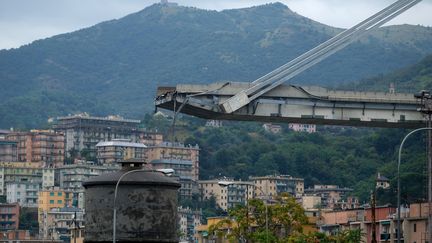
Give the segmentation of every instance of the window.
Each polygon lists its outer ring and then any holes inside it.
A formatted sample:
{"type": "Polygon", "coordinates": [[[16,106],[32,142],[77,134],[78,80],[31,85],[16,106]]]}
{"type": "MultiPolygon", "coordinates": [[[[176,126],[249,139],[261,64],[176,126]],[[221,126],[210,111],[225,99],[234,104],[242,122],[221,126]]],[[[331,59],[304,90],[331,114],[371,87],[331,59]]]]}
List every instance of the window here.
{"type": "Polygon", "coordinates": [[[50,200],[50,204],[54,204],[54,200],[50,200]]]}
{"type": "Polygon", "coordinates": [[[62,196],[62,192],[58,192],[58,196],[62,196]]]}
{"type": "Polygon", "coordinates": [[[54,192],[50,192],[50,196],[54,196],[54,192]]]}
{"type": "Polygon", "coordinates": [[[417,231],[416,227],[417,228],[415,223],[414,225],[413,223],[413,231],[416,232],[417,231]]]}
{"type": "Polygon", "coordinates": [[[58,200],[58,202],[57,200],[58,204],[62,204],[62,200],[58,200]]]}

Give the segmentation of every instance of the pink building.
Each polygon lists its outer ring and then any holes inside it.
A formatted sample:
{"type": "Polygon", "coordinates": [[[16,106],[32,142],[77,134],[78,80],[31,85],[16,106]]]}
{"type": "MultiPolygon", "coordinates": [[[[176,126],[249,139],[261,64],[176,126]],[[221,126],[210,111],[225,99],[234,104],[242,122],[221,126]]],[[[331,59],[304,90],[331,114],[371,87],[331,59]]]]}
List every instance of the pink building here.
{"type": "Polygon", "coordinates": [[[0,204],[0,231],[17,230],[19,226],[20,208],[18,203],[12,203],[10,204],[0,204]]]}

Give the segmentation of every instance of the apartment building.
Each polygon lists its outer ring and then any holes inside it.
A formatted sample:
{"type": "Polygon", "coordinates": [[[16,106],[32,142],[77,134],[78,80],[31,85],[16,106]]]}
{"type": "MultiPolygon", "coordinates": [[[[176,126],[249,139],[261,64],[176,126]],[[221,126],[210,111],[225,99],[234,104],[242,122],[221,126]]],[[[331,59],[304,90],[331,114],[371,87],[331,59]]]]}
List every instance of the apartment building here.
{"type": "Polygon", "coordinates": [[[315,133],[316,131],[316,125],[314,124],[303,124],[293,123],[289,123],[288,128],[289,126],[289,129],[294,131],[296,132],[300,132],[315,133]]]}
{"type": "Polygon", "coordinates": [[[226,180],[224,178],[223,182],[225,183],[221,183],[221,180],[201,180],[198,182],[202,197],[204,200],[211,198],[212,196],[215,198],[217,205],[225,211],[239,204],[245,204],[247,200],[254,198],[254,193],[255,187],[254,183],[246,181],[242,181],[226,180]]]}
{"type": "Polygon", "coordinates": [[[266,197],[270,198],[274,196],[278,195],[282,193],[288,193],[300,199],[304,192],[304,178],[297,178],[287,175],[267,175],[269,176],[255,177],[250,177],[249,180],[253,182],[255,186],[255,195],[261,198],[266,198],[266,197]]]}
{"type": "Polygon", "coordinates": [[[96,157],[96,145],[101,141],[110,141],[114,139],[126,139],[132,142],[141,143],[148,145],[156,145],[162,142],[163,138],[162,134],[140,128],[140,120],[126,119],[119,116],[94,117],[85,113],[64,117],[58,117],[52,126],[55,131],[65,134],[65,149],[68,158],[71,151],[81,151],[86,150],[91,157],[96,157]]]}
{"type": "Polygon", "coordinates": [[[16,182],[6,183],[6,189],[7,193],[6,198],[8,203],[18,203],[22,207],[33,207],[38,208],[38,193],[41,188],[41,184],[37,183],[33,183],[28,181],[18,182],[20,181],[16,182]]]}
{"type": "Polygon", "coordinates": [[[196,233],[196,227],[201,224],[202,216],[202,211],[200,210],[192,210],[192,209],[188,207],[184,208],[179,206],[178,211],[178,220],[179,224],[180,240],[181,242],[185,241],[186,242],[196,242],[194,238],[194,236],[196,233]]]}
{"type": "Polygon", "coordinates": [[[40,163],[32,162],[31,163],[25,162],[0,162],[0,195],[7,195],[7,184],[11,183],[20,182],[26,182],[40,185],[40,188],[45,188],[54,186],[54,168],[45,168],[41,167],[44,163],[40,163]]]}
{"type": "Polygon", "coordinates": [[[0,162],[13,162],[18,161],[18,142],[16,141],[0,140],[0,162]]]}
{"type": "Polygon", "coordinates": [[[8,203],[4,204],[0,204],[0,231],[4,232],[10,230],[17,230],[19,226],[20,208],[19,204],[17,203],[8,203]]]}
{"type": "Polygon", "coordinates": [[[83,210],[78,208],[68,207],[63,207],[59,208],[53,208],[45,212],[44,212],[42,221],[39,223],[40,237],[44,239],[49,239],[60,240],[64,242],[71,242],[71,230],[75,228],[82,228],[84,220],[83,219],[83,210]]]}
{"type": "Polygon", "coordinates": [[[350,188],[340,188],[339,186],[335,185],[314,185],[314,187],[313,188],[309,188],[304,190],[306,195],[311,195],[320,196],[322,199],[322,207],[324,208],[328,208],[332,209],[337,208],[342,208],[341,204],[344,204],[346,199],[348,198],[348,194],[354,190],[350,188]]]}
{"type": "MultiPolygon", "coordinates": [[[[147,159],[152,165],[154,161],[161,161],[164,163],[172,163],[169,161],[177,161],[183,163],[187,161],[191,162],[192,165],[190,174],[193,181],[198,181],[199,175],[199,150],[200,150],[198,145],[186,145],[179,143],[163,142],[154,146],[149,146],[147,149],[147,159]]],[[[185,167],[189,167],[189,165],[184,164],[185,167]]],[[[178,166],[181,167],[181,165],[178,166]]]]}
{"type": "Polygon", "coordinates": [[[65,165],[61,167],[55,169],[56,186],[58,186],[64,190],[67,193],[66,204],[64,205],[77,207],[82,208],[84,207],[84,188],[82,187],[82,183],[93,177],[103,174],[113,172],[119,170],[120,167],[117,165],[99,165],[92,162],[84,161],[78,161],[78,164],[65,165]]]}
{"type": "Polygon", "coordinates": [[[146,160],[146,150],[147,146],[142,143],[138,143],[130,142],[130,140],[124,139],[114,139],[110,141],[102,141],[96,144],[97,154],[97,160],[99,164],[115,164],[118,162],[128,159],[141,159],[146,160]]]}
{"type": "Polygon", "coordinates": [[[48,166],[58,166],[64,164],[64,135],[61,133],[55,132],[52,130],[32,130],[29,132],[13,132],[6,135],[7,140],[17,142],[17,161],[22,162],[38,162],[43,161],[48,166]]]}

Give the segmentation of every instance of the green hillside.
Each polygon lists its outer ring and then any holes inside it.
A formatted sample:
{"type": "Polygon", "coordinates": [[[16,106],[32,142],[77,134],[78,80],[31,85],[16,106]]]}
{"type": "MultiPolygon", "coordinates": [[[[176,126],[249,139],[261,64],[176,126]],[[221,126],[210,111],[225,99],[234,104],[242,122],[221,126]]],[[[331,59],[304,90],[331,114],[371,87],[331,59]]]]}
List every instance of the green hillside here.
{"type": "MultiPolygon", "coordinates": [[[[413,93],[418,92],[421,90],[432,90],[432,55],[429,55],[419,62],[415,64],[386,75],[377,76],[372,78],[362,80],[355,83],[354,87],[358,90],[369,90],[384,91],[388,91],[391,83],[393,83],[397,92],[411,92],[413,93]]],[[[353,88],[352,84],[350,87],[348,86],[343,87],[346,89],[353,88]]]]}
{"type": "MultiPolygon", "coordinates": [[[[222,80],[251,81],[268,72],[331,37],[342,30],[324,25],[298,15],[282,4],[276,3],[251,8],[221,11],[210,11],[186,7],[169,7],[157,4],[120,19],[104,22],[89,28],[36,41],[20,48],[0,51],[0,81],[2,85],[0,107],[0,127],[32,128],[44,124],[49,117],[85,111],[95,115],[118,114],[133,118],[140,118],[146,112],[152,111],[156,87],[160,85],[174,85],[178,83],[208,83],[222,80]]],[[[383,28],[359,41],[297,78],[294,83],[329,86],[360,79],[387,72],[416,62],[432,51],[432,29],[418,26],[395,26],[383,28]]]]}

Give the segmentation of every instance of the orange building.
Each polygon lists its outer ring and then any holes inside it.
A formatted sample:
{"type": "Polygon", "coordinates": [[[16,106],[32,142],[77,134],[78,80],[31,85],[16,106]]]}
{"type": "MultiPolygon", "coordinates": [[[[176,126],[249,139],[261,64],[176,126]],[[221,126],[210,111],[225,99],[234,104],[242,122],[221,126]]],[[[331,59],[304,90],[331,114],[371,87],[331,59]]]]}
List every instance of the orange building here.
{"type": "Polygon", "coordinates": [[[64,135],[60,133],[57,133],[51,130],[32,130],[29,132],[15,132],[7,134],[6,137],[8,140],[17,142],[17,146],[18,154],[17,158],[18,162],[38,162],[43,161],[46,165],[59,166],[64,164],[64,135]]]}

